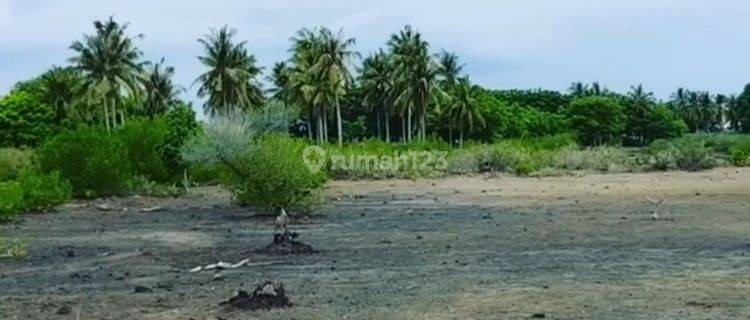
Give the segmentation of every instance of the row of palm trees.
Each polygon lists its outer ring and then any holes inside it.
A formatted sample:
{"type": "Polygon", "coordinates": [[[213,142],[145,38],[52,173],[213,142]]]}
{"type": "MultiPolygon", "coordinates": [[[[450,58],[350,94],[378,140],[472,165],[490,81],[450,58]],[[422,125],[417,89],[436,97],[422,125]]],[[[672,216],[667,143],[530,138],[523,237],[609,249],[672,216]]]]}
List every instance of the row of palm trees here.
{"type": "MultiPolygon", "coordinates": [[[[297,108],[306,116],[308,136],[321,142],[329,140],[329,121],[335,120],[336,141],[343,142],[342,105],[355,92],[362,92],[361,107],[376,114],[378,135],[391,142],[391,120],[400,119],[402,141],[425,140],[428,129],[428,116],[439,111],[444,118],[449,119],[447,126],[452,137],[453,130],[458,130],[461,136],[484,122],[471,95],[471,83],[461,75],[462,67],[456,55],[445,51],[438,55],[431,55],[429,45],[419,32],[408,26],[391,36],[385,48],[367,56],[358,70],[353,63],[361,57],[353,48],[356,39],[345,37],[342,31],[334,32],[327,28],[301,29],[291,39],[291,58],[273,65],[267,78],[273,87],[264,92],[260,79],[263,70],[246,47],[246,42],[235,41],[236,31],[225,26],[199,39],[204,52],[198,58],[206,69],[193,83],[198,86],[198,97],[205,99],[204,111],[211,116],[244,111],[263,105],[267,99],[275,99],[297,108]]],[[[95,32],[73,43],[70,48],[77,54],[69,60],[73,66],[65,70],[73,70],[80,79],[77,90],[85,103],[80,109],[95,107],[101,112],[86,112],[88,121],[99,120],[109,129],[121,126],[136,104],[142,114],[153,116],[164,112],[178,101],[178,96],[184,89],[172,83],[174,68],[166,66],[163,59],[157,63],[142,61],[143,54],[134,43],[143,35],[131,37],[127,33],[128,24],[120,24],[111,17],[105,21],[94,21],[95,32]]]]}
{"type": "MultiPolygon", "coordinates": [[[[266,78],[272,87],[264,91],[260,79],[263,70],[249,51],[246,42],[235,41],[236,31],[225,26],[199,39],[204,52],[198,59],[206,69],[193,83],[199,86],[197,95],[205,100],[204,111],[212,116],[259,107],[269,99],[275,99],[298,109],[306,120],[308,136],[321,142],[329,140],[329,123],[334,122],[337,142],[343,142],[342,105],[375,115],[378,136],[392,142],[391,121],[399,120],[401,141],[424,140],[429,132],[446,131],[451,142],[456,131],[460,142],[476,128],[485,125],[470,82],[462,73],[463,65],[455,54],[446,51],[431,54],[429,43],[412,27],[406,26],[391,36],[384,47],[366,56],[358,69],[354,65],[361,55],[352,49],[356,39],[345,37],[341,30],[334,32],[327,28],[301,29],[291,39],[290,59],[274,64],[266,78]]],[[[120,127],[136,105],[142,114],[153,116],[164,112],[177,102],[182,88],[172,83],[174,68],[165,65],[163,59],[157,63],[143,62],[141,52],[134,43],[143,35],[130,36],[126,33],[128,25],[110,19],[94,22],[95,32],[72,44],[71,49],[77,54],[70,59],[73,75],[68,67],[47,74],[50,89],[61,92],[50,96],[69,97],[73,91],[80,93],[85,107],[98,108],[99,112],[87,112],[87,120],[100,120],[108,128],[120,127]],[[76,88],[65,88],[71,77],[81,79],[76,88]]],[[[732,118],[737,98],[679,89],[668,103],[686,122],[691,131],[712,131],[721,129],[725,117],[732,118]]],[[[599,84],[573,83],[568,93],[573,98],[616,95],[599,84]]],[[[639,86],[631,90],[632,99],[646,105],[655,103],[652,95],[639,86]]],[[[59,115],[64,115],[71,99],[61,98],[51,102],[59,115]]]]}
{"type": "MultiPolygon", "coordinates": [[[[428,115],[441,110],[450,121],[449,130],[457,129],[463,138],[464,132],[484,123],[475,101],[471,96],[471,85],[467,77],[460,78],[462,66],[455,54],[444,52],[437,56],[430,54],[428,42],[413,28],[407,26],[389,38],[386,48],[366,56],[358,70],[353,67],[353,61],[361,55],[352,49],[356,39],[345,37],[342,31],[334,32],[327,28],[301,29],[291,40],[291,56],[288,60],[276,63],[271,69],[268,79],[271,84],[270,97],[299,108],[307,119],[308,136],[320,142],[329,141],[329,119],[335,119],[336,139],[340,145],[343,140],[341,108],[347,97],[357,91],[362,92],[361,103],[364,111],[375,113],[378,136],[391,142],[391,119],[401,119],[401,137],[403,141],[425,140],[428,129],[428,115]]],[[[208,114],[214,115],[238,109],[242,110],[262,104],[263,96],[258,79],[262,70],[256,66],[254,57],[246,52],[243,42],[233,43],[234,31],[224,27],[200,40],[204,47],[204,55],[199,58],[209,70],[196,80],[201,84],[199,95],[208,97],[205,107],[208,114]]]]}

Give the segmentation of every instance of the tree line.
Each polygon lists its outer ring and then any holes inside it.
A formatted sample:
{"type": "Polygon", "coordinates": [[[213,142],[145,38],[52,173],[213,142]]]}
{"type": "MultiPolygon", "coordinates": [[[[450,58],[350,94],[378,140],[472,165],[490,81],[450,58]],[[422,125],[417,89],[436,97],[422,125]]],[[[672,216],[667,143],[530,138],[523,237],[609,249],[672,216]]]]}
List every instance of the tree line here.
{"type": "MultiPolygon", "coordinates": [[[[501,139],[530,137],[574,131],[585,144],[625,143],[631,145],[643,145],[656,139],[675,137],[687,132],[733,131],[750,133],[750,84],[739,95],[726,95],[678,88],[668,101],[660,101],[639,84],[624,94],[613,92],[598,83],[573,83],[567,92],[544,90],[491,90],[475,85],[463,71],[464,66],[457,54],[444,50],[435,53],[419,31],[407,25],[393,34],[381,48],[363,57],[354,50],[355,39],[324,27],[300,29],[290,40],[290,57],[273,65],[265,74],[245,42],[236,40],[236,31],[226,26],[213,30],[197,40],[204,51],[198,58],[205,71],[194,80],[206,114],[214,117],[261,108],[271,101],[297,112],[299,118],[289,132],[323,143],[373,138],[400,142],[424,141],[433,136],[461,145],[465,140],[494,141],[501,139]]],[[[82,124],[100,125],[110,130],[121,127],[131,117],[159,117],[170,109],[190,107],[180,97],[186,90],[173,82],[174,68],[162,61],[146,62],[136,42],[144,36],[128,34],[128,25],[110,19],[94,22],[94,31],[71,44],[72,55],[67,66],[54,67],[34,79],[18,83],[7,96],[0,99],[0,144],[7,146],[34,146],[61,130],[82,124]]]]}

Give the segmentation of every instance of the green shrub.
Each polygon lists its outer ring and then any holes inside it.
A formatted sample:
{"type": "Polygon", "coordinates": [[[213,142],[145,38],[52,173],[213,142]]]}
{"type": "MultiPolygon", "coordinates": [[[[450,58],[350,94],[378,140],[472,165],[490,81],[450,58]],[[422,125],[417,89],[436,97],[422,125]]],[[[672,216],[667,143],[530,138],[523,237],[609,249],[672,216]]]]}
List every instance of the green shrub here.
{"type": "Polygon", "coordinates": [[[281,207],[307,211],[317,198],[317,191],[322,187],[326,180],[325,173],[321,171],[314,173],[309,170],[303,160],[303,151],[308,145],[302,141],[278,134],[269,134],[259,139],[255,147],[251,148],[246,155],[236,167],[236,170],[228,182],[233,189],[236,199],[242,204],[262,207],[271,209],[281,207]]]}
{"type": "Polygon", "coordinates": [[[13,180],[20,174],[21,170],[31,163],[31,152],[26,150],[7,148],[2,148],[0,151],[0,182],[13,180]]]}
{"type": "Polygon", "coordinates": [[[190,105],[183,105],[174,108],[165,115],[165,120],[167,128],[167,133],[162,143],[158,147],[159,152],[162,159],[166,164],[171,176],[176,177],[180,177],[187,168],[181,156],[181,150],[185,143],[201,131],[196,118],[195,112],[190,105]]]}
{"type": "Polygon", "coordinates": [[[572,102],[566,111],[567,115],[570,120],[571,127],[576,131],[580,142],[585,145],[594,146],[605,144],[619,144],[623,135],[626,123],[626,118],[622,108],[614,99],[596,96],[577,99],[572,102]]]}
{"type": "Polygon", "coordinates": [[[37,170],[31,169],[26,169],[21,174],[17,180],[23,194],[23,210],[29,211],[45,210],[70,201],[72,194],[72,188],[69,182],[63,179],[57,171],[50,174],[43,174],[37,170]]]}
{"type": "Polygon", "coordinates": [[[677,167],[683,170],[692,171],[698,171],[715,167],[717,164],[716,160],[713,156],[711,150],[702,143],[697,144],[685,144],[677,147],[680,151],[677,160],[677,167]]]}
{"type": "Polygon", "coordinates": [[[690,171],[696,171],[713,168],[719,164],[712,150],[706,146],[703,141],[678,139],[673,141],[661,140],[657,140],[649,146],[647,152],[650,156],[649,165],[652,169],[659,170],[665,170],[678,169],[690,171]]]}
{"type": "Polygon", "coordinates": [[[72,184],[74,196],[88,198],[108,196],[122,194],[126,189],[128,180],[131,176],[131,168],[126,148],[117,135],[99,128],[89,127],[81,127],[73,131],[66,132],[50,140],[37,150],[36,154],[40,168],[46,173],[57,171],[72,184]]]}
{"type": "Polygon", "coordinates": [[[730,159],[731,163],[736,166],[743,166],[747,165],[748,161],[748,157],[750,156],[746,150],[739,148],[734,148],[731,152],[730,159]]]}
{"type": "Polygon", "coordinates": [[[125,146],[131,167],[135,175],[142,176],[150,180],[162,183],[174,181],[176,178],[172,176],[158,148],[164,145],[169,129],[163,119],[139,119],[132,120],[125,124],[117,133],[125,146]]]}
{"type": "Polygon", "coordinates": [[[484,164],[488,162],[485,148],[477,147],[466,147],[464,148],[455,150],[448,156],[448,173],[453,174],[463,174],[479,172],[488,170],[490,168],[484,164]]]}
{"type": "Polygon", "coordinates": [[[55,122],[55,116],[53,108],[41,101],[39,96],[25,91],[15,90],[6,96],[0,99],[0,147],[35,147],[59,131],[59,127],[55,122]]]}
{"type": "Polygon", "coordinates": [[[0,221],[9,220],[21,211],[23,210],[23,192],[19,184],[14,181],[9,182],[0,182],[0,221]]]}

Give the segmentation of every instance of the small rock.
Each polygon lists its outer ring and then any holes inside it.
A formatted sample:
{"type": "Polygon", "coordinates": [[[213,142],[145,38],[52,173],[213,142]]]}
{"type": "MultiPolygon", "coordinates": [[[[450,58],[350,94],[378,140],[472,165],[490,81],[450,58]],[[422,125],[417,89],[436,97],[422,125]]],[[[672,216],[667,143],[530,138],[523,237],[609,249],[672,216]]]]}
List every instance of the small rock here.
{"type": "Polygon", "coordinates": [[[223,281],[225,278],[225,276],[221,273],[217,273],[212,277],[212,281],[223,281]]]}
{"type": "Polygon", "coordinates": [[[108,204],[97,204],[99,205],[95,205],[95,207],[97,210],[104,211],[111,211],[113,208],[108,204]]]}
{"type": "Polygon", "coordinates": [[[544,313],[534,313],[531,317],[537,319],[546,318],[546,314],[544,313]]]}
{"type": "Polygon", "coordinates": [[[134,290],[134,293],[153,293],[153,289],[150,288],[145,286],[139,286],[141,285],[137,286],[136,286],[134,290]]]}
{"type": "Polygon", "coordinates": [[[72,308],[69,306],[65,305],[57,310],[56,314],[59,315],[67,315],[71,313],[72,312],[72,308]]]}

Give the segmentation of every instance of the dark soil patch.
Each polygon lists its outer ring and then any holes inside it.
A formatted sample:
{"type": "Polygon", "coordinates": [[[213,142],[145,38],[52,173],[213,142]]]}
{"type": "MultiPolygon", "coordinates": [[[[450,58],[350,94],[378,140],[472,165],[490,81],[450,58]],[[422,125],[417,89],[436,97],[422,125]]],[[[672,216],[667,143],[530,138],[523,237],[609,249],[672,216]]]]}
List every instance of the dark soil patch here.
{"type": "Polygon", "coordinates": [[[312,246],[296,240],[298,233],[278,233],[274,235],[274,241],[262,249],[257,250],[258,253],[270,255],[299,255],[316,253],[312,246]]]}
{"type": "Polygon", "coordinates": [[[268,310],[276,308],[284,308],[291,307],[292,303],[286,294],[282,283],[275,284],[270,281],[267,281],[256,287],[251,295],[244,291],[239,291],[237,295],[224,302],[220,303],[221,306],[225,306],[230,309],[243,310],[268,310]]]}

